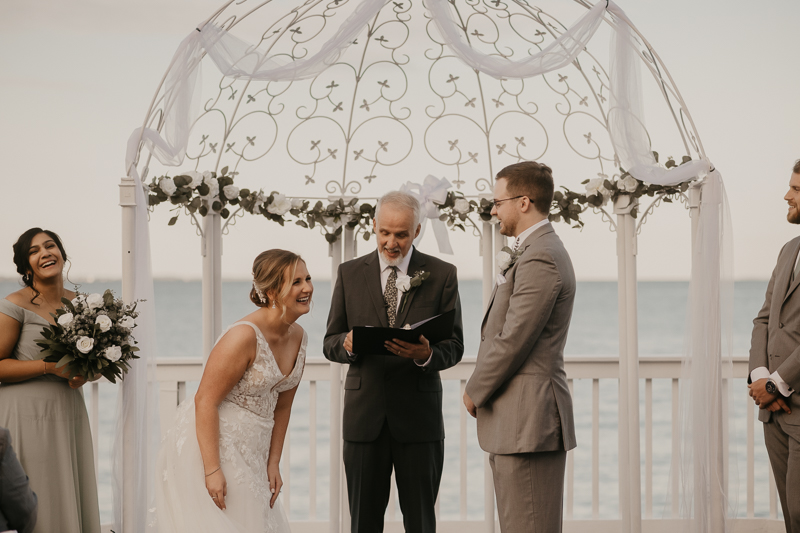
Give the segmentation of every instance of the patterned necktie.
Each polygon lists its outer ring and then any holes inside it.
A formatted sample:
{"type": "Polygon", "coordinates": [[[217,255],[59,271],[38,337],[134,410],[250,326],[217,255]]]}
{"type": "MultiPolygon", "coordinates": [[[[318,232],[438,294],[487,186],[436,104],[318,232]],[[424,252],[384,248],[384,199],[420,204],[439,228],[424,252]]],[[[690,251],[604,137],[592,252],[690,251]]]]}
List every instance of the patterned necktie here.
{"type": "Polygon", "coordinates": [[[396,319],[398,298],[398,293],[396,285],[397,275],[397,267],[391,267],[384,294],[384,298],[387,309],[387,312],[389,327],[394,327],[396,319]]]}

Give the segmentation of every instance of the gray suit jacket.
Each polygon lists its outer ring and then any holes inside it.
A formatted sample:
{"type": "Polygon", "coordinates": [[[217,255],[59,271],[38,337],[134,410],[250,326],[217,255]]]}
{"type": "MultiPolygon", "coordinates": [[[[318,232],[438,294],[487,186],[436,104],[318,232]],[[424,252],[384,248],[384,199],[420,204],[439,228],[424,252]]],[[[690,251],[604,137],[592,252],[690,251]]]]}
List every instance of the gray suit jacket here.
{"type": "MultiPolygon", "coordinates": [[[[800,289],[800,276],[790,284],[791,276],[800,247],[800,236],[786,243],[781,251],[767,288],[765,302],[754,321],[749,360],[749,372],[758,367],[767,367],[770,373],[777,371],[783,380],[796,391],[800,390],[800,289]]],[[[789,424],[800,425],[800,405],[795,392],[787,401],[792,409],[792,414],[782,413],[789,424]]],[[[765,409],[759,409],[759,420],[766,422],[771,421],[771,413],[765,409]]]]}
{"type": "MultiPolygon", "coordinates": [[[[410,276],[423,269],[431,274],[420,286],[406,292],[401,299],[402,311],[398,312],[396,325],[415,323],[454,309],[456,313],[452,338],[433,345],[431,361],[427,367],[420,367],[413,360],[392,356],[361,354],[350,365],[344,385],[343,439],[352,442],[370,442],[376,440],[386,420],[393,437],[401,442],[430,442],[444,439],[444,425],[442,411],[442,386],[439,371],[453,366],[461,360],[463,353],[463,333],[456,267],[413,248],[408,270],[410,276]]],[[[381,287],[379,258],[376,251],[340,265],[332,297],[323,351],[326,358],[339,363],[351,363],[343,347],[344,338],[354,326],[388,327],[388,319],[381,287]]]]}
{"type": "Polygon", "coordinates": [[[21,533],[30,533],[36,524],[38,504],[36,494],[31,491],[28,483],[28,479],[11,446],[10,430],[0,427],[0,531],[17,530],[21,533]]]}
{"type": "Polygon", "coordinates": [[[477,366],[465,389],[477,407],[478,442],[485,451],[497,454],[508,454],[568,450],[576,446],[572,402],[567,383],[563,354],[572,312],[576,284],[571,260],[551,225],[547,224],[533,232],[522,244],[523,254],[505,274],[506,282],[496,287],[483,320],[477,366]]]}

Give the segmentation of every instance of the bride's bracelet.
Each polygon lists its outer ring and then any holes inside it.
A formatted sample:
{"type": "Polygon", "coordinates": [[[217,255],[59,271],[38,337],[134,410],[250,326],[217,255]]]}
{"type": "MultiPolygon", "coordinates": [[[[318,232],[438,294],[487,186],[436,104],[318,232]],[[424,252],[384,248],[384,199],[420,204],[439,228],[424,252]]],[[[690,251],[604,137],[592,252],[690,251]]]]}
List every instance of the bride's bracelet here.
{"type": "Polygon", "coordinates": [[[208,477],[220,470],[221,466],[218,466],[216,469],[211,472],[207,474],[205,474],[205,477],[208,477]]]}

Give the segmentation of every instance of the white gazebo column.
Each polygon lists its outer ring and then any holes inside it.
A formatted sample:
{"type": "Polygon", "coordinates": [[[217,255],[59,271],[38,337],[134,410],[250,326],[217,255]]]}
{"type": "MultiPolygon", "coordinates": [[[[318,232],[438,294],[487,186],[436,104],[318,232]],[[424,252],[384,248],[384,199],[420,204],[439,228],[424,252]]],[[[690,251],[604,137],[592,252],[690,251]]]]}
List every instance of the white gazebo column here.
{"type": "Polygon", "coordinates": [[[628,195],[620,195],[614,205],[614,212],[617,216],[616,230],[617,236],[618,277],[619,349],[619,482],[620,516],[622,524],[622,533],[640,533],[642,528],[640,462],[639,417],[638,333],[637,312],[636,219],[630,215],[632,209],[638,206],[638,200],[632,198],[628,195]]]}
{"type": "MultiPolygon", "coordinates": [[[[135,240],[136,206],[135,181],[129,177],[123,177],[120,184],[120,205],[122,210],[122,300],[129,303],[134,300],[135,276],[135,240]]],[[[122,532],[133,532],[134,526],[135,493],[134,491],[135,467],[133,451],[126,443],[135,442],[134,434],[135,428],[133,417],[127,417],[123,429],[124,437],[121,441],[123,470],[122,475],[122,532]]],[[[119,392],[120,396],[125,391],[121,382],[119,392]]],[[[117,402],[123,403],[121,396],[117,402]]]]}
{"type": "Polygon", "coordinates": [[[221,218],[219,214],[210,211],[203,221],[203,226],[201,246],[201,252],[203,259],[202,299],[203,317],[203,351],[204,361],[206,361],[217,339],[222,332],[222,300],[221,267],[222,245],[221,218]]]}

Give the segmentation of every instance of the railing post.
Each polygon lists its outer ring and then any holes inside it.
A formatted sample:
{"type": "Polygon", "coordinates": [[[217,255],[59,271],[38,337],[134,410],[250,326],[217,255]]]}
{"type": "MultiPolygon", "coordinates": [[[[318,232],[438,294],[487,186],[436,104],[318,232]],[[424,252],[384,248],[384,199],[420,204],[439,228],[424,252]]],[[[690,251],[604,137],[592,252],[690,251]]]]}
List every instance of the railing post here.
{"type": "MultiPolygon", "coordinates": [[[[122,297],[125,302],[133,301],[135,285],[135,243],[136,201],[135,180],[127,176],[122,178],[120,185],[120,205],[122,209],[122,297]]],[[[133,434],[134,430],[133,420],[126,420],[123,430],[124,437],[121,442],[122,450],[122,531],[127,532],[133,531],[135,502],[134,484],[135,478],[134,452],[125,443],[134,442],[133,434]]],[[[122,404],[122,396],[124,389],[120,387],[118,401],[122,404]]]]}
{"type": "Polygon", "coordinates": [[[619,327],[620,362],[619,367],[619,467],[620,513],[623,533],[640,533],[642,525],[640,465],[639,416],[638,341],[637,304],[636,237],[636,219],[631,216],[631,210],[638,206],[638,201],[627,195],[620,195],[614,205],[614,212],[617,216],[616,230],[617,234],[619,327]]]}
{"type": "MultiPolygon", "coordinates": [[[[330,484],[329,533],[341,533],[341,508],[343,504],[341,467],[342,463],[342,446],[341,427],[342,405],[342,392],[341,365],[331,362],[330,367],[330,418],[329,422],[330,428],[330,455],[329,459],[330,471],[330,484]]],[[[331,260],[331,277],[332,291],[337,279],[339,266],[342,262],[343,248],[342,240],[330,244],[329,253],[331,260]]],[[[352,231],[348,232],[352,235],[352,231]]]]}
{"type": "Polygon", "coordinates": [[[203,278],[202,282],[203,308],[203,349],[204,363],[208,357],[217,339],[222,332],[222,293],[221,270],[222,243],[221,220],[220,214],[209,212],[203,222],[203,232],[201,244],[201,251],[203,258],[203,278]]]}

